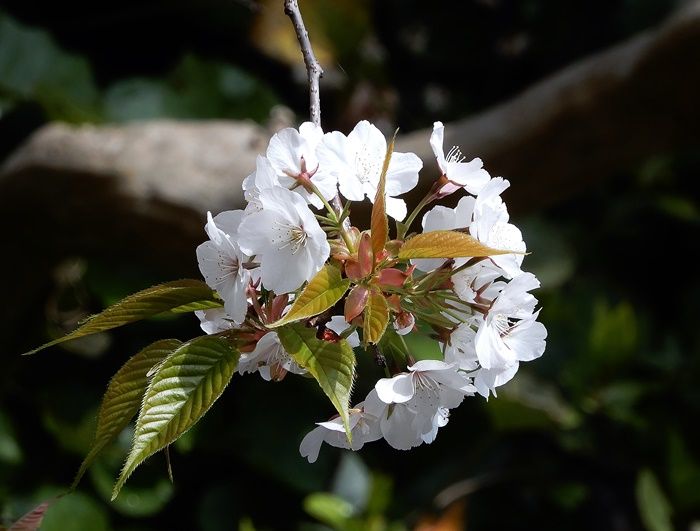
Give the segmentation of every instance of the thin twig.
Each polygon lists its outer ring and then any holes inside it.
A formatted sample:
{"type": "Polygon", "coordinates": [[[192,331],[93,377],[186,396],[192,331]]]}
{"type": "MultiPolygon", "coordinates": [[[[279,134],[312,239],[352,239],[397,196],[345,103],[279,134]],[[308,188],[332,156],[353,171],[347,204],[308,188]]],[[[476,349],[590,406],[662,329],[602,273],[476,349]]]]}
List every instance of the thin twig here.
{"type": "Polygon", "coordinates": [[[321,123],[320,116],[320,97],[319,80],[323,75],[323,71],[313,52],[309,38],[298,4],[297,0],[285,0],[284,5],[285,14],[290,17],[293,24],[302,53],[307,72],[309,84],[310,108],[310,117],[312,122],[316,125],[320,127],[321,123]]]}
{"type": "MultiPolygon", "coordinates": [[[[284,0],[284,6],[285,14],[290,17],[294,27],[299,42],[307,72],[309,87],[310,115],[311,122],[320,128],[321,124],[320,90],[319,82],[324,73],[322,68],[315,56],[308,35],[299,7],[297,0],[284,0]]],[[[339,195],[337,193],[331,202],[337,216],[342,212],[343,208],[339,195]]],[[[349,219],[345,219],[342,224],[346,232],[350,227],[349,219]]]]}

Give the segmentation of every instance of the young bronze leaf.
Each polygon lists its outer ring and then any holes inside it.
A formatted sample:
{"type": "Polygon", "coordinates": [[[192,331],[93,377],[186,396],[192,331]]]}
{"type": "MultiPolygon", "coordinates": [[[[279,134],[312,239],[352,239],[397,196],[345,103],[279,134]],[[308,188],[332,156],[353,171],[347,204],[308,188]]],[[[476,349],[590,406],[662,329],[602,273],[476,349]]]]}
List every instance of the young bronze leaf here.
{"type": "Polygon", "coordinates": [[[72,488],[76,487],[84,473],[104,447],[110,443],[128,424],[138,412],[148,383],[148,374],[151,369],[167,357],[173,351],[181,345],[181,341],[174,339],[167,339],[154,342],[129,359],[112,378],[104,395],[98,415],[95,438],[91,448],[81,465],[79,470],[73,482],[72,488]]]}
{"type": "Polygon", "coordinates": [[[278,329],[279,338],[284,348],[300,366],[306,368],[317,381],[340,415],[344,425],[348,439],[351,439],[348,410],[355,371],[355,355],[347,340],[329,341],[321,340],[316,337],[316,329],[306,327],[300,323],[292,323],[278,329]]]}
{"type": "Polygon", "coordinates": [[[167,311],[196,303],[208,303],[220,301],[213,290],[203,282],[198,280],[187,279],[164,283],[130,295],[82,323],[76,330],[62,337],[49,342],[25,354],[33,354],[48,347],[73,339],[109,330],[133,322],[157,315],[167,311]]]}
{"type": "Polygon", "coordinates": [[[350,280],[342,278],[340,270],[331,264],[325,266],[312,278],[299,296],[294,302],[290,310],[283,318],[268,326],[272,328],[281,326],[287,323],[311,317],[320,314],[338,302],[349,288],[350,280]]]}
{"type": "Polygon", "coordinates": [[[384,249],[384,246],[388,239],[388,221],[386,211],[386,177],[394,148],[396,131],[388,145],[377,189],[371,214],[371,233],[372,247],[375,257],[384,249]]]}
{"type": "Polygon", "coordinates": [[[146,389],[135,430],[132,448],[114,488],[112,499],[116,498],[125,482],[136,468],[148,457],[176,440],[202,417],[227,386],[237,366],[239,354],[226,339],[213,336],[202,336],[188,342],[173,351],[158,368],[146,389]]]}
{"type": "MultiPolygon", "coordinates": [[[[60,495],[43,502],[25,514],[18,520],[11,525],[7,531],[38,531],[40,528],[45,515],[50,506],[64,495],[60,495]]],[[[0,529],[4,530],[4,527],[0,526],[0,529]]]]}
{"type": "Polygon", "coordinates": [[[372,289],[369,294],[367,303],[364,309],[363,328],[363,340],[365,344],[371,343],[374,344],[378,343],[385,331],[389,321],[389,307],[386,299],[379,289],[372,289]]]}
{"type": "Polygon", "coordinates": [[[402,259],[421,258],[445,258],[480,257],[514,253],[518,251],[494,249],[485,245],[475,238],[465,233],[445,230],[437,230],[416,235],[405,242],[399,251],[398,257],[402,259]]]}

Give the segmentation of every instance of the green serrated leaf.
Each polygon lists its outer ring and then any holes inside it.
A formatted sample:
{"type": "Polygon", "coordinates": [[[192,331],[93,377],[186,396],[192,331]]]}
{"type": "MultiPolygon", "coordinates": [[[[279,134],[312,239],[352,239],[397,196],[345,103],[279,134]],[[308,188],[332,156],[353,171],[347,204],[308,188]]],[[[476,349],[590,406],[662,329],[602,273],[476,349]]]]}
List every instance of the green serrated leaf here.
{"type": "Polygon", "coordinates": [[[116,303],[100,313],[83,322],[76,330],[62,337],[49,342],[24,354],[30,355],[49,347],[66,341],[116,328],[123,325],[157,315],[161,313],[187,305],[204,301],[219,301],[214,291],[203,282],[199,280],[186,279],[161,284],[133,294],[116,303]]]}
{"type": "Polygon", "coordinates": [[[380,341],[387,327],[389,320],[389,306],[386,299],[379,289],[372,289],[369,294],[366,305],[364,309],[363,326],[363,340],[366,344],[370,343],[375,344],[380,341]]]}
{"type": "Polygon", "coordinates": [[[170,309],[169,312],[177,314],[184,313],[195,312],[193,311],[221,308],[224,306],[223,300],[205,300],[186,304],[170,309]]]}
{"type": "Polygon", "coordinates": [[[113,491],[112,499],[116,498],[125,482],[133,472],[145,459],[173,442],[196,423],[206,412],[227,386],[237,366],[239,354],[226,339],[213,336],[202,336],[180,346],[166,358],[151,380],[145,393],[135,430],[132,448],[113,491]]]}
{"type": "Polygon", "coordinates": [[[290,310],[283,318],[269,326],[271,329],[285,324],[318,315],[334,305],[339,301],[348,289],[350,285],[350,279],[343,279],[340,270],[336,267],[329,264],[324,267],[312,278],[299,296],[294,302],[290,310]]]}
{"type": "Polygon", "coordinates": [[[341,339],[336,342],[321,340],[316,337],[316,329],[307,327],[299,323],[291,323],[278,329],[277,333],[284,348],[300,366],[306,368],[317,381],[340,415],[344,425],[349,440],[351,439],[348,410],[355,372],[355,355],[347,340],[341,339]]]}
{"type": "Polygon", "coordinates": [[[92,446],[80,467],[71,488],[75,488],[85,472],[105,446],[109,444],[128,424],[138,412],[148,383],[148,372],[181,345],[181,341],[174,339],[167,339],[154,342],[129,359],[112,378],[104,395],[98,415],[95,438],[92,446]]]}
{"type": "Polygon", "coordinates": [[[515,253],[517,251],[493,249],[487,246],[468,234],[462,232],[443,230],[438,230],[419,234],[406,241],[400,249],[398,255],[400,259],[423,258],[445,258],[478,257],[515,253]]]}

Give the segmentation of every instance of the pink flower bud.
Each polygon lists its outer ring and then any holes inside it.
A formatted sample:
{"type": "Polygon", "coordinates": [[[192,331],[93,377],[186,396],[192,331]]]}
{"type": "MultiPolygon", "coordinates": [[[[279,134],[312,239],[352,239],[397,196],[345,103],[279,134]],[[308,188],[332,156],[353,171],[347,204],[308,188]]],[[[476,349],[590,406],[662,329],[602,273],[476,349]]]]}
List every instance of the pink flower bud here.
{"type": "Polygon", "coordinates": [[[362,234],[358,248],[358,261],[359,263],[361,276],[365,277],[372,273],[374,264],[374,259],[370,234],[366,232],[362,233],[362,234]]]}
{"type": "Polygon", "coordinates": [[[378,283],[383,286],[402,287],[405,282],[408,276],[405,272],[395,268],[388,268],[380,271],[378,278],[378,283]]]}
{"type": "Polygon", "coordinates": [[[344,310],[344,314],[346,322],[350,323],[353,319],[362,313],[367,303],[369,292],[366,286],[356,285],[350,292],[346,300],[344,310]]]}

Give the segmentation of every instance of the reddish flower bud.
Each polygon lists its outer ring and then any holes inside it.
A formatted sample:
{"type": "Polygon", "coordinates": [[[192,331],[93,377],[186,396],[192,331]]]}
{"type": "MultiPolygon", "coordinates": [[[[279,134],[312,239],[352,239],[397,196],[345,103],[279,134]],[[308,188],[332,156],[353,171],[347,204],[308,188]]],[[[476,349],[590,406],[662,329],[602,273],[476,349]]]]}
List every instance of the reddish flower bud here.
{"type": "Polygon", "coordinates": [[[401,312],[396,315],[395,320],[395,327],[397,331],[400,335],[404,335],[408,333],[414,329],[415,325],[415,317],[409,312],[401,312]]]}
{"type": "Polygon", "coordinates": [[[363,232],[361,236],[358,248],[358,261],[359,263],[361,276],[365,277],[372,273],[374,264],[374,259],[370,234],[367,232],[363,232]]]}
{"type": "Polygon", "coordinates": [[[404,284],[407,277],[405,272],[395,268],[388,268],[380,271],[378,276],[378,280],[379,284],[385,286],[400,287],[404,284]]]}
{"type": "Polygon", "coordinates": [[[344,314],[346,322],[350,323],[353,319],[362,313],[367,303],[369,291],[365,286],[358,285],[351,290],[346,300],[344,308],[344,314]]]}

